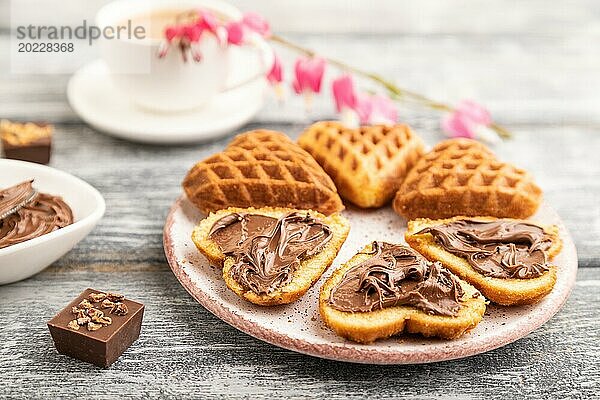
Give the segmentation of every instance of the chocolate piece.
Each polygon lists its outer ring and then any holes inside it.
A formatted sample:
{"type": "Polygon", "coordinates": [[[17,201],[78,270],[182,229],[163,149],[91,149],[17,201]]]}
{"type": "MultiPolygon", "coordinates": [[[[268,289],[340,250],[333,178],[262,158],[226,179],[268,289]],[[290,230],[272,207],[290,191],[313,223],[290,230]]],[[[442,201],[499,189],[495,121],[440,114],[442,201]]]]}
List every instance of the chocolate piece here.
{"type": "Polygon", "coordinates": [[[22,123],[16,123],[4,120],[0,122],[0,138],[5,158],[33,162],[43,164],[49,164],[50,158],[53,126],[46,124],[22,123]]]}
{"type": "Polygon", "coordinates": [[[73,223],[73,214],[69,206],[63,201],[61,197],[43,193],[37,193],[32,186],[32,181],[26,181],[12,187],[0,191],[0,216],[7,215],[0,219],[0,248],[6,247],[32,239],[57,230],[73,223]]]}
{"type": "Polygon", "coordinates": [[[368,254],[373,256],[350,268],[344,275],[341,280],[332,290],[328,301],[331,307],[344,312],[368,312],[394,306],[411,306],[433,315],[456,316],[461,308],[462,299],[464,292],[456,276],[442,266],[439,262],[431,263],[414,250],[406,246],[391,244],[383,242],[372,242],[372,252],[358,254],[368,254]]]}
{"type": "Polygon", "coordinates": [[[438,226],[426,228],[415,234],[430,233],[439,244],[447,251],[465,259],[478,272],[486,276],[501,278],[531,279],[539,277],[550,269],[547,262],[546,251],[552,246],[552,238],[544,232],[543,228],[531,223],[500,219],[492,221],[460,220],[438,226]]]}
{"type": "Polygon", "coordinates": [[[88,288],[56,315],[47,324],[58,352],[102,367],[107,367],[114,363],[125,350],[139,337],[144,309],[144,304],[125,299],[121,296],[88,288]],[[99,299],[98,294],[104,294],[103,300],[95,301],[99,299]],[[104,300],[109,300],[112,305],[103,304],[104,300]]]}
{"type": "Polygon", "coordinates": [[[222,218],[214,224],[208,237],[216,242],[226,256],[235,257],[235,263],[231,269],[231,277],[245,288],[253,291],[258,294],[270,293],[290,282],[301,261],[320,252],[332,237],[332,231],[328,226],[308,214],[292,212],[279,219],[261,215],[235,213],[222,218]]]}

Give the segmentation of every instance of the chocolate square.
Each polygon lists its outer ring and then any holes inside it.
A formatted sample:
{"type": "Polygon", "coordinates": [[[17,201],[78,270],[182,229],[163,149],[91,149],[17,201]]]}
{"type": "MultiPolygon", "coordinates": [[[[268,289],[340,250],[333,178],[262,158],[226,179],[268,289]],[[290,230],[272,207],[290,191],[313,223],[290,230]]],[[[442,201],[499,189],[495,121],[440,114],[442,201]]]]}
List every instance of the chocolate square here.
{"type": "Polygon", "coordinates": [[[6,158],[32,162],[43,164],[48,164],[50,160],[53,128],[52,125],[42,123],[38,124],[34,123],[21,123],[2,120],[0,123],[0,139],[4,155],[6,158]]]}
{"type": "Polygon", "coordinates": [[[85,324],[75,330],[69,327],[69,323],[78,317],[72,311],[73,307],[77,307],[85,299],[89,300],[90,294],[101,293],[105,292],[88,288],[50,320],[47,324],[56,348],[59,353],[106,368],[116,361],[123,352],[138,338],[140,333],[144,309],[143,304],[126,299],[121,300],[128,310],[125,315],[118,315],[110,312],[110,308],[102,308],[100,302],[92,303],[94,307],[104,312],[105,316],[110,317],[112,323],[95,330],[89,330],[85,324]]]}
{"type": "Polygon", "coordinates": [[[42,164],[48,164],[50,160],[51,148],[51,140],[49,136],[45,138],[41,138],[31,142],[22,144],[14,145],[3,139],[2,144],[5,158],[26,161],[42,164]]]}

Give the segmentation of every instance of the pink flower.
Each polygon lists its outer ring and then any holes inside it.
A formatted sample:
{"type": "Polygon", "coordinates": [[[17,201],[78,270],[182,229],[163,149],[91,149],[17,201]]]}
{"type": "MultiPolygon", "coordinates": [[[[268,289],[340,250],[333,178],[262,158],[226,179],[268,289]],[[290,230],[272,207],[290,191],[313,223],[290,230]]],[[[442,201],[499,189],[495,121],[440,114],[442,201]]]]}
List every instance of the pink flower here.
{"type": "Polygon", "coordinates": [[[293,83],[293,88],[297,94],[302,94],[319,93],[320,91],[326,63],[323,58],[316,57],[312,58],[299,58],[295,64],[295,79],[293,83]]]}
{"type": "Polygon", "coordinates": [[[375,95],[362,94],[358,95],[355,110],[359,117],[361,124],[393,124],[397,122],[398,118],[398,112],[396,106],[392,100],[382,95],[375,95]]]}
{"type": "Polygon", "coordinates": [[[476,138],[479,136],[486,136],[487,140],[490,140],[488,129],[492,122],[491,116],[488,110],[476,102],[467,100],[462,102],[456,107],[454,111],[445,115],[442,120],[442,128],[450,137],[457,137],[476,138]]]}
{"type": "Polygon", "coordinates": [[[202,33],[202,28],[199,26],[195,24],[192,24],[188,25],[184,25],[182,28],[182,36],[186,38],[188,40],[193,43],[198,42],[202,33]]]}
{"type": "Polygon", "coordinates": [[[345,74],[336,79],[332,83],[332,91],[336,106],[337,113],[341,113],[345,109],[354,110],[357,104],[357,100],[356,95],[354,89],[354,85],[353,80],[351,75],[345,74]]]}
{"type": "Polygon", "coordinates": [[[262,16],[257,13],[249,12],[244,14],[242,21],[245,26],[250,30],[255,32],[264,37],[268,37],[271,33],[269,23],[262,16]]]}
{"type": "Polygon", "coordinates": [[[169,43],[173,41],[176,38],[182,35],[183,31],[182,27],[179,25],[176,25],[172,26],[167,26],[165,29],[165,36],[167,40],[169,43]]]}
{"type": "Polygon", "coordinates": [[[268,81],[272,84],[277,84],[282,82],[283,78],[283,73],[282,64],[280,58],[276,55],[278,54],[274,54],[274,61],[270,71],[269,72],[267,76],[268,81]]]}
{"type": "Polygon", "coordinates": [[[346,74],[334,80],[332,86],[332,90],[338,113],[342,114],[342,120],[348,125],[353,125],[349,121],[356,121],[356,117],[361,124],[389,124],[396,123],[398,118],[398,113],[395,105],[389,98],[379,95],[370,95],[362,93],[357,94],[354,88],[353,80],[351,76],[346,74]],[[350,110],[355,114],[351,116],[350,110]]]}
{"type": "Polygon", "coordinates": [[[368,119],[371,124],[393,124],[397,122],[398,118],[398,112],[396,106],[393,101],[389,98],[384,96],[378,95],[374,95],[370,97],[371,107],[371,112],[368,119]]]}
{"type": "Polygon", "coordinates": [[[242,45],[244,38],[244,25],[242,21],[233,21],[226,24],[227,36],[227,43],[235,45],[242,45]]]}
{"type": "Polygon", "coordinates": [[[485,107],[473,101],[469,100],[464,100],[457,106],[456,111],[457,111],[469,117],[473,122],[487,126],[489,126],[492,122],[491,114],[485,107]]]}
{"type": "Polygon", "coordinates": [[[275,52],[274,54],[274,61],[270,71],[267,75],[267,79],[273,87],[276,98],[281,102],[284,99],[285,95],[282,83],[283,79],[283,69],[282,65],[281,60],[275,52]]]}
{"type": "Polygon", "coordinates": [[[359,118],[359,122],[364,125],[369,124],[371,115],[373,110],[373,105],[370,96],[367,94],[357,94],[357,100],[356,105],[354,110],[357,114],[359,118]]]}
{"type": "Polygon", "coordinates": [[[173,43],[177,44],[181,52],[184,62],[187,62],[189,52],[192,56],[193,60],[197,62],[201,61],[202,55],[198,49],[198,45],[202,32],[202,28],[195,24],[180,24],[166,27],[164,34],[166,40],[160,45],[158,55],[159,58],[163,58],[167,55],[170,48],[173,43]]]}
{"type": "Polygon", "coordinates": [[[217,30],[220,24],[216,16],[211,12],[207,10],[198,10],[199,18],[197,23],[203,30],[207,30],[215,35],[217,34],[217,30]]]}
{"type": "MultiPolygon", "coordinates": [[[[225,27],[227,34],[227,43],[235,45],[242,45],[248,33],[255,32],[263,36],[269,36],[271,32],[268,22],[263,17],[256,13],[246,13],[241,20],[229,22],[225,27]]],[[[214,33],[218,36],[218,28],[216,18],[214,22],[209,18],[210,25],[214,27],[214,33]]]]}

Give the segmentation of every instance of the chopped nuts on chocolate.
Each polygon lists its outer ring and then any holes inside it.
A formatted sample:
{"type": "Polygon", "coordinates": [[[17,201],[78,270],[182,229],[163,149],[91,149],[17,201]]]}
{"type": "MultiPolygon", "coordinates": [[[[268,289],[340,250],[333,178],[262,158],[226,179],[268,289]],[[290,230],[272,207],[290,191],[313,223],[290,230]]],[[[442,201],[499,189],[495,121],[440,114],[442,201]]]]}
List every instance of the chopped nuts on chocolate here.
{"type": "Polygon", "coordinates": [[[68,323],[68,328],[75,330],[79,330],[79,325],[77,320],[73,320],[68,323]]]}
{"type": "Polygon", "coordinates": [[[84,299],[79,303],[79,307],[86,309],[91,308],[93,307],[91,303],[86,299],[84,299]]]}
{"type": "Polygon", "coordinates": [[[87,325],[87,329],[90,331],[95,331],[103,327],[103,325],[102,324],[98,324],[93,322],[89,322],[87,325]]]}
{"type": "Polygon", "coordinates": [[[104,325],[108,325],[112,324],[112,320],[111,318],[106,316],[101,316],[103,317],[98,317],[95,322],[100,323],[104,325]]]}
{"type": "Polygon", "coordinates": [[[90,301],[95,302],[100,302],[104,300],[107,296],[105,293],[93,293],[89,295],[90,301]]]}
{"type": "MultiPolygon", "coordinates": [[[[108,298],[109,291],[86,288],[57,313],[54,317],[46,322],[58,353],[91,363],[103,368],[107,368],[117,360],[122,353],[138,339],[142,326],[143,313],[145,308],[143,304],[115,294],[108,298]],[[118,316],[115,311],[123,312],[128,308],[127,316],[118,316]],[[110,307],[102,307],[105,300],[109,302],[110,307]],[[87,301],[82,303],[88,308],[79,305],[83,299],[87,301]]],[[[90,392],[91,387],[84,376],[84,391],[77,390],[73,392],[75,397],[79,394],[90,392]]],[[[103,388],[99,390],[92,388],[91,393],[104,393],[103,388]]]]}
{"type": "Polygon", "coordinates": [[[112,302],[112,301],[108,299],[104,299],[101,304],[102,308],[111,308],[115,306],[116,304],[112,302]]]}
{"type": "Polygon", "coordinates": [[[105,309],[110,309],[107,313],[123,316],[128,313],[127,307],[123,302],[125,296],[111,292],[105,293],[100,292],[90,294],[87,299],[82,300],[77,307],[72,307],[71,312],[76,315],[76,319],[69,322],[68,327],[74,330],[79,330],[80,326],[86,325],[89,331],[95,331],[101,328],[112,324],[112,318],[108,317],[100,308],[105,309]],[[98,305],[95,303],[101,303],[98,305]]]}
{"type": "Polygon", "coordinates": [[[93,321],[98,318],[104,316],[104,313],[101,311],[95,308],[91,308],[87,310],[87,315],[92,318],[93,321]]]}
{"type": "Polygon", "coordinates": [[[107,297],[110,301],[115,302],[122,302],[124,299],[124,295],[119,294],[110,292],[108,292],[107,295],[107,297]]]}
{"type": "Polygon", "coordinates": [[[117,315],[122,316],[126,315],[128,313],[128,309],[126,305],[123,303],[119,303],[116,305],[116,309],[110,311],[113,313],[117,315]]]}

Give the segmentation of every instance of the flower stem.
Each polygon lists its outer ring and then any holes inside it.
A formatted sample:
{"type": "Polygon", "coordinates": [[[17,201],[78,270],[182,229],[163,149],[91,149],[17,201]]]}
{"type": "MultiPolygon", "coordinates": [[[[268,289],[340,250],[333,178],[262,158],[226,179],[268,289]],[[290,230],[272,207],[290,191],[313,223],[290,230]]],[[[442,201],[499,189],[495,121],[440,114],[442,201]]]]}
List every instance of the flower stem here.
{"type": "MultiPolygon", "coordinates": [[[[445,112],[454,112],[454,107],[431,99],[423,95],[399,87],[393,83],[374,73],[368,72],[347,64],[338,60],[332,59],[328,57],[320,56],[330,64],[342,69],[371,80],[377,83],[386,89],[391,98],[395,100],[412,100],[424,105],[432,109],[445,112]]],[[[307,56],[313,57],[318,54],[312,50],[299,45],[277,35],[271,35],[270,40],[307,56]]],[[[510,138],[512,135],[507,129],[493,122],[490,127],[501,137],[505,139],[510,138]]]]}

